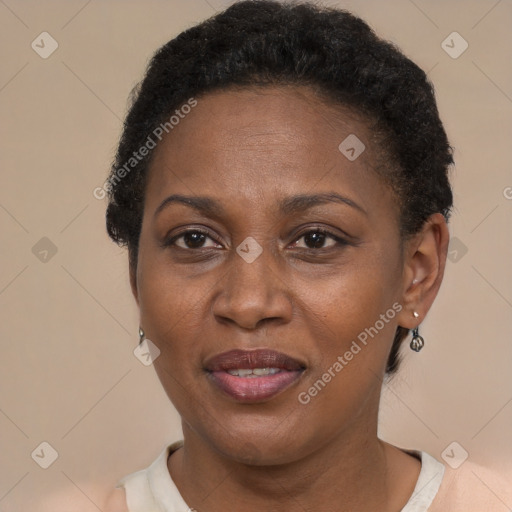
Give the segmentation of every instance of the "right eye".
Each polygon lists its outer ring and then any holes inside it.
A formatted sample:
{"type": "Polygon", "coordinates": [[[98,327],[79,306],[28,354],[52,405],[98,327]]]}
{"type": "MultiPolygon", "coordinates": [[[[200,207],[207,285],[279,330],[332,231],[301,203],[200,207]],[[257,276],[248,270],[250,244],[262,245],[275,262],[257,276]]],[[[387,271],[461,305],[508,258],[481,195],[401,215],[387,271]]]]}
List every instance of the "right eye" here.
{"type": "Polygon", "coordinates": [[[191,250],[196,249],[216,247],[219,245],[211,238],[209,232],[197,228],[185,231],[179,234],[175,235],[164,243],[166,247],[174,245],[182,249],[189,249],[191,250]],[[204,244],[207,239],[212,240],[213,244],[214,245],[206,246],[204,244]],[[180,239],[182,243],[177,243],[180,239]]]}

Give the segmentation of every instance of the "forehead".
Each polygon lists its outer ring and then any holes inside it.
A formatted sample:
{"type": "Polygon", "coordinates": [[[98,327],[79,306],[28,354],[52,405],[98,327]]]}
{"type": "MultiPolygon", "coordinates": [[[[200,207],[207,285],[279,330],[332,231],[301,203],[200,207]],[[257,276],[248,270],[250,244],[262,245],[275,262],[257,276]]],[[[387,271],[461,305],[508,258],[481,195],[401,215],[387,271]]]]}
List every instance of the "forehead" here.
{"type": "Polygon", "coordinates": [[[157,202],[171,193],[212,195],[226,201],[235,202],[242,196],[247,204],[258,205],[294,193],[337,191],[358,198],[361,206],[382,201],[386,187],[372,170],[377,160],[376,150],[371,142],[372,133],[364,119],[348,108],[324,101],[311,88],[294,86],[280,86],[216,91],[197,98],[197,104],[162,140],[157,147],[150,167],[146,201],[149,208],[156,208],[157,202]]]}

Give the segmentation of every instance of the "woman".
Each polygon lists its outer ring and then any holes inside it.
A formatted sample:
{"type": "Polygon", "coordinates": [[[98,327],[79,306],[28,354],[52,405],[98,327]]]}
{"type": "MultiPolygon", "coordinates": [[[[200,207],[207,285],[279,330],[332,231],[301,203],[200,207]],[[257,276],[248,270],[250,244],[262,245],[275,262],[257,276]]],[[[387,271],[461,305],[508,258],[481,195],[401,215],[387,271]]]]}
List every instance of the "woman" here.
{"type": "Polygon", "coordinates": [[[151,467],[123,477],[108,506],[115,511],[323,510],[341,512],[453,510],[461,496],[443,465],[425,452],[402,450],[377,438],[377,421],[382,381],[398,371],[400,347],[404,341],[417,353],[425,343],[417,330],[436,297],[443,278],[449,238],[447,224],[453,199],[447,174],[453,155],[437,111],[433,90],[424,72],[392,45],[379,39],[363,21],[347,12],[305,4],[287,5],[269,1],[242,2],[179,35],[156,52],[127,117],[109,182],[108,231],[113,240],[128,247],[131,286],[140,311],[140,342],[153,362],[162,385],[182,418],[183,440],[166,447],[151,467]]]}

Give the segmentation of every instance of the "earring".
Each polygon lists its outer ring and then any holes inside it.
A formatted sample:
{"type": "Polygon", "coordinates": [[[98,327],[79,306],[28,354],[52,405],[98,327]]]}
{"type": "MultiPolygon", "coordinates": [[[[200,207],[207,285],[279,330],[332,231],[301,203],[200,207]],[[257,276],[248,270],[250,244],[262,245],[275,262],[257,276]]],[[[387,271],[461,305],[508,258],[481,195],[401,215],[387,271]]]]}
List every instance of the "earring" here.
{"type": "MultiPolygon", "coordinates": [[[[415,327],[412,332],[412,339],[410,343],[410,347],[412,351],[418,352],[422,349],[424,345],[424,341],[423,337],[420,336],[418,332],[418,327],[415,327]]],[[[414,310],[413,315],[415,318],[419,318],[419,314],[415,311],[414,310]]]]}
{"type": "Polygon", "coordinates": [[[139,344],[140,344],[144,341],[145,337],[145,334],[143,329],[139,326],[139,344]]]}

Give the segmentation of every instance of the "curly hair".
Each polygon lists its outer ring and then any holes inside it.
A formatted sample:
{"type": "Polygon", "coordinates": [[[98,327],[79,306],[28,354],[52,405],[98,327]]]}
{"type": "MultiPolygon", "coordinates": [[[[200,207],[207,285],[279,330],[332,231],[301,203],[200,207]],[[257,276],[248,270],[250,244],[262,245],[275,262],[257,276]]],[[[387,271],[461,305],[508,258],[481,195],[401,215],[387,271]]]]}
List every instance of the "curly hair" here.
{"type": "MultiPolygon", "coordinates": [[[[142,222],[146,176],[152,152],[136,152],[148,142],[148,135],[166,123],[170,114],[197,97],[219,89],[273,85],[306,85],[318,91],[332,104],[351,108],[367,120],[378,143],[379,151],[387,155],[384,164],[374,167],[390,186],[400,206],[400,233],[403,240],[419,231],[432,213],[441,212],[448,221],[453,199],[448,174],[449,167],[453,162],[452,151],[438,113],[433,86],[423,71],[390,42],[380,39],[363,20],[344,10],[317,6],[307,2],[290,4],[269,0],[250,0],[238,2],[203,22],[186,30],[160,48],[152,58],[142,81],[135,90],[106,187],[109,201],[106,214],[107,231],[113,241],[128,248],[130,268],[135,270],[142,222]],[[125,169],[131,158],[134,169],[125,169]]],[[[394,374],[399,364],[399,347],[410,330],[398,325],[386,369],[388,375],[394,374]]]]}

